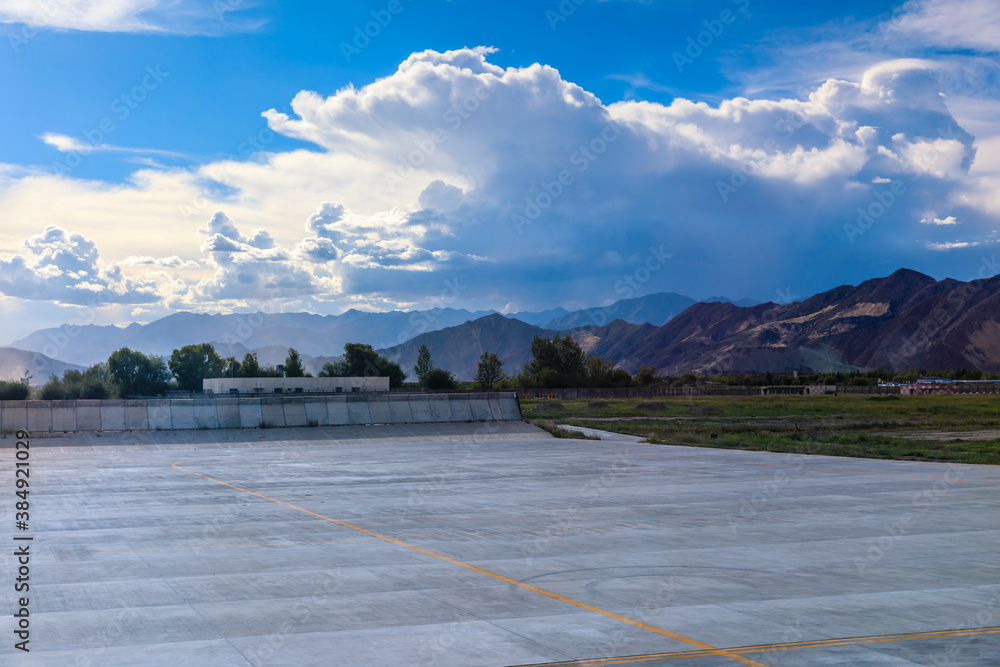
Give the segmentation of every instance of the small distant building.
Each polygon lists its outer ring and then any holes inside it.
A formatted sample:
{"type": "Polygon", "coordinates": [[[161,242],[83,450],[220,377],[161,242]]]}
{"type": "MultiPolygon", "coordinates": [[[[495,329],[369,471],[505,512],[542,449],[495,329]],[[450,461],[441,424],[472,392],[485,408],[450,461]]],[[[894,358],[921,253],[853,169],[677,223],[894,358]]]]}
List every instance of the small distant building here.
{"type": "Polygon", "coordinates": [[[389,377],[316,377],[306,378],[270,377],[268,378],[215,378],[203,380],[203,392],[208,395],[255,395],[318,394],[370,392],[389,392],[389,377]]]}

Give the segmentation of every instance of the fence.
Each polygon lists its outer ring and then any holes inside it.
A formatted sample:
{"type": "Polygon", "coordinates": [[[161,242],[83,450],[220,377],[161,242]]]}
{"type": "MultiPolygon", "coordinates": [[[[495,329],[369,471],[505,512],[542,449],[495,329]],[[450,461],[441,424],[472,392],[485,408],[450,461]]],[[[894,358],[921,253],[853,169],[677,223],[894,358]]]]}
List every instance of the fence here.
{"type": "Polygon", "coordinates": [[[516,389],[518,398],[524,400],[569,400],[576,399],[686,397],[711,396],[739,396],[788,395],[816,393],[819,388],[819,393],[856,394],[900,394],[900,387],[875,387],[831,386],[790,385],[785,386],[759,387],[639,387],[593,388],[533,389],[516,389]]]}

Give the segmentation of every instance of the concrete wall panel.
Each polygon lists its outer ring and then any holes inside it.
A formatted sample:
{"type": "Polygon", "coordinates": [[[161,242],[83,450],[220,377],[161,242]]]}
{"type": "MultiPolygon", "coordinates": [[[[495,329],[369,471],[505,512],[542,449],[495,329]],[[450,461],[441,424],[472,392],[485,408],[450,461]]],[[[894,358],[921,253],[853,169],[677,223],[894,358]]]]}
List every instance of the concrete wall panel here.
{"type": "Polygon", "coordinates": [[[102,401],[96,400],[78,400],[76,403],[76,416],[77,430],[82,431],[101,431],[101,407],[102,401]]]}
{"type": "Polygon", "coordinates": [[[488,421],[492,420],[492,413],[490,407],[488,398],[484,396],[477,396],[470,399],[470,406],[474,421],[488,421]]]}
{"type": "Polygon", "coordinates": [[[241,428],[241,423],[238,399],[219,399],[217,402],[216,415],[218,424],[218,428],[241,428]]]}
{"type": "Polygon", "coordinates": [[[77,430],[77,408],[75,399],[66,401],[53,401],[51,406],[52,412],[52,431],[57,432],[71,432],[77,430]]]}
{"type": "Polygon", "coordinates": [[[409,400],[411,412],[414,423],[424,423],[433,421],[433,417],[431,411],[430,402],[425,398],[418,398],[414,397],[409,400]]]}
{"type": "Polygon", "coordinates": [[[308,398],[303,400],[307,424],[315,424],[321,426],[326,426],[330,424],[329,416],[325,399],[321,398],[308,398]]]}
{"type": "Polygon", "coordinates": [[[240,423],[242,428],[258,428],[262,421],[261,399],[239,399],[239,407],[240,423]]]}
{"type": "Polygon", "coordinates": [[[102,431],[121,431],[125,430],[125,422],[124,401],[103,401],[100,410],[102,431]]]}
{"type": "Polygon", "coordinates": [[[51,431],[52,421],[51,401],[26,401],[27,425],[27,430],[32,433],[48,432],[51,431]]]}
{"type": "Polygon", "coordinates": [[[451,411],[452,421],[473,421],[473,416],[471,407],[471,403],[467,395],[456,395],[450,397],[451,411]]]}
{"type": "Polygon", "coordinates": [[[431,410],[431,421],[436,422],[446,422],[453,421],[451,406],[451,402],[448,396],[431,396],[428,402],[431,410]]]}
{"type": "Polygon", "coordinates": [[[395,422],[391,413],[390,404],[398,401],[391,398],[387,399],[380,397],[374,397],[367,402],[371,418],[372,423],[377,424],[390,424],[395,422]]]}
{"type": "Polygon", "coordinates": [[[502,412],[499,401],[499,398],[495,395],[489,396],[488,402],[490,407],[492,420],[499,421],[503,419],[502,412]]]}
{"type": "Polygon", "coordinates": [[[517,399],[513,396],[502,396],[499,400],[503,420],[521,420],[521,415],[517,399]]]}
{"type": "Polygon", "coordinates": [[[346,397],[326,398],[329,421],[330,425],[349,425],[351,422],[346,397]]]}
{"type": "Polygon", "coordinates": [[[303,399],[287,399],[283,405],[284,421],[284,425],[288,427],[299,427],[308,425],[305,407],[303,399]]]}
{"type": "Polygon", "coordinates": [[[165,401],[128,400],[124,402],[124,418],[126,430],[139,430],[144,431],[157,428],[156,426],[163,430],[171,430],[171,425],[169,419],[169,414],[165,424],[161,421],[157,421],[155,426],[151,426],[149,411],[154,405],[161,410],[166,410],[165,401]]]}
{"type": "Polygon", "coordinates": [[[171,430],[173,426],[172,410],[169,401],[156,400],[148,402],[147,408],[148,430],[171,430]]]}
{"type": "Polygon", "coordinates": [[[170,402],[170,411],[172,423],[172,428],[176,430],[193,430],[195,427],[194,402],[187,400],[174,400],[170,402]]]}
{"type": "Polygon", "coordinates": [[[270,399],[261,399],[261,418],[265,426],[270,427],[285,427],[284,418],[283,402],[279,399],[268,398],[270,399]]]}
{"type": "Polygon", "coordinates": [[[15,433],[18,430],[27,430],[27,418],[26,401],[0,401],[0,411],[2,411],[2,415],[0,415],[0,424],[5,432],[15,433]]]}
{"type": "Polygon", "coordinates": [[[411,401],[407,399],[388,400],[388,404],[392,423],[396,424],[413,423],[414,419],[411,407],[411,401]]]}
{"type": "Polygon", "coordinates": [[[194,422],[194,427],[198,429],[219,429],[219,408],[214,401],[208,400],[198,400],[193,402],[194,422]]]}
{"type": "Polygon", "coordinates": [[[365,401],[348,399],[347,404],[351,424],[372,424],[372,419],[368,403],[365,401]]]}

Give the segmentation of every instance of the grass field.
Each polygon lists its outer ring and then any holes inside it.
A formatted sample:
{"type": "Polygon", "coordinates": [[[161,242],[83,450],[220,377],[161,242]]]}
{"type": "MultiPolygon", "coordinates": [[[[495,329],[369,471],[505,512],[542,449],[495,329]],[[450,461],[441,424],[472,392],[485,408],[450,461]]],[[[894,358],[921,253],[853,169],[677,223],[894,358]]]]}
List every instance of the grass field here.
{"type": "Polygon", "coordinates": [[[890,459],[1000,464],[1000,395],[912,396],[827,395],[823,396],[700,397],[643,399],[588,399],[559,401],[525,400],[521,402],[525,419],[543,427],[566,424],[641,436],[654,443],[890,459]]]}

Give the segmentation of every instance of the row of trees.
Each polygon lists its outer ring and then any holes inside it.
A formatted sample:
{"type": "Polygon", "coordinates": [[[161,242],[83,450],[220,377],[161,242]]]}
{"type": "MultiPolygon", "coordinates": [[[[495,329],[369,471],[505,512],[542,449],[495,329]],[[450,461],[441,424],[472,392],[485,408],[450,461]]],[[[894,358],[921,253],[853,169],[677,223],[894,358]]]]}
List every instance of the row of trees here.
{"type": "MultiPolygon", "coordinates": [[[[41,389],[42,400],[96,399],[133,396],[157,396],[168,390],[201,391],[204,379],[222,377],[244,378],[289,377],[312,377],[305,370],[300,354],[293,348],[289,349],[282,372],[275,366],[261,366],[256,352],[247,353],[241,362],[232,357],[222,358],[210,343],[187,346],[174,350],[168,359],[124,348],[115,351],[106,362],[93,365],[84,371],[68,370],[61,379],[53,374],[41,389]]],[[[337,364],[326,364],[319,375],[331,377],[354,376],[388,376],[392,387],[401,387],[406,376],[397,363],[391,362],[375,352],[370,345],[350,343],[345,346],[345,359],[337,364]]],[[[0,382],[0,399],[22,400],[28,397],[31,389],[26,379],[16,383],[0,382]]]]}
{"type": "MultiPolygon", "coordinates": [[[[532,359],[526,363],[518,373],[506,375],[503,370],[503,362],[496,353],[486,351],[481,355],[473,381],[475,387],[487,389],[506,388],[612,387],[635,386],[648,386],[657,382],[656,369],[651,366],[643,366],[635,376],[615,366],[614,360],[586,354],[577,342],[569,336],[557,336],[551,339],[535,336],[531,345],[532,359]]],[[[421,345],[414,370],[421,387],[434,390],[454,389],[458,384],[450,372],[433,366],[430,352],[426,345],[421,345]]]]}

